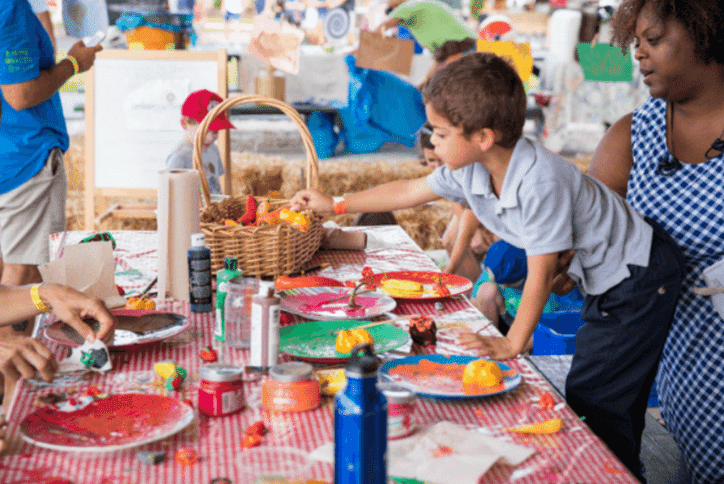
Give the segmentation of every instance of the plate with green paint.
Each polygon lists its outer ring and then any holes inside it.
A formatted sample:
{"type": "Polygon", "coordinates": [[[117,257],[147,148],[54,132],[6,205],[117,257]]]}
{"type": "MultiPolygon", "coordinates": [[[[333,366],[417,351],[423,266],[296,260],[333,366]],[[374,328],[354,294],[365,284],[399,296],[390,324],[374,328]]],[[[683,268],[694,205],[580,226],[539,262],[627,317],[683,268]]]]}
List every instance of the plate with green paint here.
{"type": "MultiPolygon", "coordinates": [[[[346,361],[350,358],[350,353],[338,353],[335,348],[338,331],[361,326],[360,321],[352,320],[334,320],[330,321],[315,321],[282,327],[280,331],[279,351],[293,356],[299,359],[320,363],[334,363],[346,361]]],[[[375,355],[399,348],[409,341],[409,335],[406,331],[388,323],[376,326],[365,328],[373,338],[375,355]]]]}

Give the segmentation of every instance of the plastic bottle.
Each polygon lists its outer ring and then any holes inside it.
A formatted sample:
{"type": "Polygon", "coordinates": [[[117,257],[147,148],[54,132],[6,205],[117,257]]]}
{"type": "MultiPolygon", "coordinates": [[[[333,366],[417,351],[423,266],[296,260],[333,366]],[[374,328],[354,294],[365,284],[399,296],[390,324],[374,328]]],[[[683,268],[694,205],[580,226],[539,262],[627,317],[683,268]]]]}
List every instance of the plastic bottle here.
{"type": "Polygon", "coordinates": [[[190,306],[190,310],[197,313],[213,311],[211,284],[211,276],[210,249],[205,246],[205,236],[203,233],[191,234],[191,243],[192,247],[187,251],[188,263],[190,306]]]}
{"type": "Polygon", "coordinates": [[[228,290],[228,282],[232,279],[243,276],[243,272],[237,268],[238,261],[236,257],[224,257],[224,268],[218,271],[216,277],[217,284],[216,288],[215,311],[215,325],[214,336],[217,341],[226,341],[225,308],[225,302],[228,290]]]}
{"type": "Polygon", "coordinates": [[[280,298],[274,295],[274,283],[262,281],[260,285],[259,293],[252,297],[251,314],[251,348],[250,365],[258,367],[270,367],[278,364],[280,305],[280,298]]]}
{"type": "Polygon", "coordinates": [[[351,352],[351,357],[345,369],[347,381],[346,387],[335,395],[335,418],[334,422],[335,440],[334,463],[334,482],[349,484],[387,484],[387,401],[377,387],[377,374],[378,362],[372,351],[372,347],[368,342],[354,347],[351,352]],[[363,355],[359,355],[359,351],[364,351],[363,355]]]}

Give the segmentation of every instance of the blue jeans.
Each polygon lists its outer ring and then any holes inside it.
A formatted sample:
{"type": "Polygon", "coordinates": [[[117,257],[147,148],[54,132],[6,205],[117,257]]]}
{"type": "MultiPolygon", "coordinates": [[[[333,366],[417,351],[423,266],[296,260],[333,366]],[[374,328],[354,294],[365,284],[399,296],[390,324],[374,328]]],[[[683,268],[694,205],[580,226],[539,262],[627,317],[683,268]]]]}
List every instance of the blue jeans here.
{"type": "Polygon", "coordinates": [[[631,276],[603,294],[586,296],[580,317],[586,322],[578,331],[576,338],[576,349],[566,383],[566,399],[576,413],[586,417],[586,422],[638,479],[645,482],[642,475],[639,456],[647,402],[681,289],[685,268],[684,260],[680,249],[669,235],[657,224],[647,218],[654,231],[648,267],[629,265],[631,276]]]}

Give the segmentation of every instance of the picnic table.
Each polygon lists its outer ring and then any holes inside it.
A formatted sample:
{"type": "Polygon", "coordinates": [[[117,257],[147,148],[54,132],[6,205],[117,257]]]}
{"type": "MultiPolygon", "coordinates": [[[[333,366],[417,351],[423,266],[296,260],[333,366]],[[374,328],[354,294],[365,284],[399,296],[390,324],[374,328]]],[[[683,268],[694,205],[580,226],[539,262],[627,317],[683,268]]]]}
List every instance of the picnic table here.
{"type": "MultiPolygon", "coordinates": [[[[96,374],[87,379],[61,377],[51,384],[22,380],[15,391],[8,414],[10,451],[0,459],[0,483],[49,483],[53,482],[92,483],[209,483],[222,476],[234,480],[239,471],[237,461],[243,450],[241,443],[245,429],[261,419],[270,430],[257,449],[271,449],[277,446],[294,447],[308,453],[334,440],[333,398],[323,397],[321,408],[301,413],[271,413],[261,408],[261,385],[259,381],[244,382],[245,407],[242,411],[225,417],[208,417],[199,413],[188,428],[170,437],[141,447],[104,453],[72,452],[45,449],[21,440],[18,430],[19,423],[42,404],[38,397],[51,393],[79,394],[92,385],[105,393],[143,393],[167,395],[196,404],[199,384],[200,350],[213,343],[214,313],[190,313],[188,303],[176,301],[159,302],[159,307],[189,317],[192,328],[162,342],[128,351],[111,353],[114,370],[104,375],[96,374]],[[171,359],[189,373],[180,391],[166,391],[153,370],[154,363],[171,359]],[[166,451],[166,460],[157,465],[142,464],[136,457],[137,450],[166,451]],[[200,460],[186,466],[173,460],[177,449],[194,449],[200,460]]],[[[536,449],[534,454],[517,467],[497,462],[478,482],[529,484],[547,482],[596,483],[633,483],[637,481],[597,436],[574,414],[551,385],[524,356],[505,362],[522,375],[522,383],[515,389],[491,397],[455,400],[419,398],[413,415],[421,428],[447,420],[471,429],[484,430],[497,438],[536,449]],[[562,431],[547,435],[509,434],[501,428],[561,417],[565,419],[562,431]],[[553,396],[555,407],[543,410],[537,402],[545,391],[553,396]]],[[[437,271],[437,267],[399,226],[353,228],[349,230],[365,230],[384,245],[362,251],[318,251],[308,267],[329,262],[329,266],[317,274],[343,281],[359,279],[363,266],[370,266],[375,273],[404,270],[437,271]]],[[[463,294],[439,300],[417,299],[398,300],[395,315],[424,314],[434,318],[438,326],[438,345],[425,347],[408,344],[383,357],[388,359],[422,353],[473,355],[456,344],[456,333],[471,330],[494,336],[498,331],[474,308],[463,294]],[[442,302],[443,310],[436,309],[434,301],[442,302]]],[[[129,292],[142,290],[156,275],[156,232],[143,231],[112,231],[115,241],[116,282],[129,292]]],[[[51,254],[61,255],[63,245],[77,243],[90,232],[68,232],[51,236],[51,254]]],[[[308,478],[324,482],[333,482],[333,465],[315,461],[308,478]]],[[[248,361],[249,350],[225,348],[224,362],[241,365],[248,361]]],[[[69,350],[40,337],[60,360],[69,350]]],[[[406,319],[395,323],[406,329],[406,319]]],[[[293,324],[304,321],[295,315],[293,324]]],[[[292,359],[287,355],[282,355],[282,362],[292,359]]]]}

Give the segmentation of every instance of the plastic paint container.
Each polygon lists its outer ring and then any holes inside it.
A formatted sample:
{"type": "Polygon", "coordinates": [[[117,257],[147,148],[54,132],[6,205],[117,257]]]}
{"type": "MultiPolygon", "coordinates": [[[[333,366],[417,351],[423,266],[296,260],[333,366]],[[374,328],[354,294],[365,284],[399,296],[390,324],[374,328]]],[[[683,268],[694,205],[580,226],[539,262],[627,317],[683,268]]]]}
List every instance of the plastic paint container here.
{"type": "Polygon", "coordinates": [[[289,412],[300,412],[315,409],[320,405],[320,385],[318,380],[312,377],[312,366],[303,362],[286,362],[272,367],[269,372],[269,377],[262,382],[262,407],[268,411],[289,412]]]}
{"type": "Polygon", "coordinates": [[[201,412],[210,416],[221,416],[231,414],[242,409],[244,405],[244,398],[242,377],[243,369],[235,366],[223,364],[208,364],[201,367],[199,372],[200,380],[198,399],[198,407],[201,412]]]}
{"type": "Polygon", "coordinates": [[[416,394],[408,389],[401,387],[385,383],[378,385],[388,403],[388,439],[392,440],[408,436],[415,432],[416,428],[416,423],[414,415],[414,411],[416,406],[416,394]]]}

